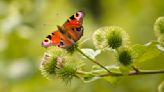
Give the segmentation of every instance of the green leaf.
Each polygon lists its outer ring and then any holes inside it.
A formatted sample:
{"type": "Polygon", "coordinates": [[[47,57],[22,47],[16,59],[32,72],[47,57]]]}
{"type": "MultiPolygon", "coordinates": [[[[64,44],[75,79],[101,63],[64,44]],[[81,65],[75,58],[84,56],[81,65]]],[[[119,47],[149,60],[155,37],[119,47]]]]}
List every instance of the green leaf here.
{"type": "MultiPolygon", "coordinates": [[[[104,79],[112,84],[118,83],[117,82],[120,77],[111,76],[107,76],[102,78],[104,79]]],[[[111,71],[111,72],[120,73],[120,70],[118,66],[116,65],[113,65],[105,67],[111,71]]]]}
{"type": "Polygon", "coordinates": [[[96,80],[100,78],[101,77],[98,77],[92,74],[88,74],[86,75],[82,78],[83,82],[88,83],[96,80]]]}
{"type": "Polygon", "coordinates": [[[137,62],[143,62],[156,57],[162,52],[156,47],[157,43],[158,42],[150,42],[145,45],[140,45],[138,44],[133,46],[132,48],[136,54],[136,58],[135,58],[137,62]]]}
{"type": "MultiPolygon", "coordinates": [[[[93,66],[92,70],[93,68],[92,72],[91,70],[92,74],[97,74],[95,75],[99,74],[98,75],[100,74],[107,73],[107,71],[103,69],[102,68],[97,66],[93,66]]],[[[118,66],[116,65],[112,65],[110,66],[106,66],[106,68],[112,72],[119,73],[120,73],[120,70],[118,66]]]]}
{"type": "Polygon", "coordinates": [[[94,51],[93,49],[85,48],[86,49],[81,49],[86,55],[93,59],[95,59],[96,56],[101,53],[101,50],[98,50],[94,51]]]}
{"type": "Polygon", "coordinates": [[[158,92],[164,92],[164,80],[159,84],[158,88],[158,92]]]}
{"type": "Polygon", "coordinates": [[[118,65],[113,65],[109,66],[107,66],[105,67],[111,71],[111,72],[120,73],[120,70],[118,65]]]}
{"type": "Polygon", "coordinates": [[[164,47],[162,47],[162,46],[158,44],[157,47],[159,50],[164,51],[164,47]]]}
{"type": "MultiPolygon", "coordinates": [[[[119,77],[114,77],[114,76],[106,76],[106,77],[102,77],[102,79],[105,79],[107,81],[113,84],[115,83],[118,81],[119,77]]],[[[104,74],[107,73],[106,70],[97,67],[97,66],[95,70],[92,70],[92,74],[94,74],[94,75],[101,75],[101,74],[104,74]],[[96,69],[98,69],[96,70],[96,69]]],[[[107,69],[110,70],[111,72],[120,73],[119,67],[117,65],[106,66],[107,69]]],[[[96,78],[92,78],[92,80],[94,79],[95,80],[96,78]]]]}
{"type": "Polygon", "coordinates": [[[120,70],[122,74],[127,76],[129,72],[129,71],[131,68],[131,66],[123,66],[123,65],[119,67],[119,71],[120,70]]]}
{"type": "Polygon", "coordinates": [[[120,77],[109,76],[108,77],[104,77],[102,78],[109,82],[113,84],[117,83],[117,82],[119,78],[120,77]]]}

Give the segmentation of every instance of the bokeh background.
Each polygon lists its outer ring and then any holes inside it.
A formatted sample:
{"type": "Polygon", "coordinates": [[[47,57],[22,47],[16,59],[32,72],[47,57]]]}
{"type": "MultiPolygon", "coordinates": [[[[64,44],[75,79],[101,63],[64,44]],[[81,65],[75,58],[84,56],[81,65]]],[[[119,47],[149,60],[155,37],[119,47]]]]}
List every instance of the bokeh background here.
{"type": "MultiPolygon", "coordinates": [[[[116,84],[112,84],[103,79],[99,80],[89,83],[83,83],[81,80],[75,79],[72,81],[71,85],[66,85],[60,80],[56,79],[52,81],[48,80],[41,75],[39,68],[41,58],[46,50],[45,48],[41,47],[41,42],[44,38],[46,36],[56,29],[56,25],[62,25],[66,20],[70,16],[74,13],[79,10],[85,11],[86,15],[84,19],[84,35],[80,41],[87,39],[82,46],[84,48],[94,48],[91,38],[92,35],[95,30],[103,26],[107,26],[116,25],[121,27],[125,29],[129,33],[131,40],[131,44],[144,44],[150,41],[156,39],[154,35],[153,29],[153,25],[156,19],[160,16],[164,16],[164,0],[0,0],[0,92],[157,92],[160,84],[164,79],[164,74],[138,76],[122,77],[116,84]]],[[[164,52],[157,57],[153,59],[146,62],[141,63],[139,67],[142,69],[164,69],[164,52]]],[[[101,59],[101,55],[99,58],[101,59]]]]}

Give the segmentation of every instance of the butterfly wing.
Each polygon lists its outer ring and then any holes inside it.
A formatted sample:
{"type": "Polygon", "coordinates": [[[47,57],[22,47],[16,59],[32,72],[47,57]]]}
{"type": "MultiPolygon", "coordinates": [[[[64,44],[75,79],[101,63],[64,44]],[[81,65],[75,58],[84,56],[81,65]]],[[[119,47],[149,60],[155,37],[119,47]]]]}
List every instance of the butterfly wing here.
{"type": "Polygon", "coordinates": [[[56,31],[54,32],[50,35],[49,35],[43,40],[42,45],[43,47],[56,46],[63,48],[67,48],[67,47],[71,46],[74,41],[68,38],[66,37],[68,36],[63,35],[60,31],[56,31]]]}
{"type": "Polygon", "coordinates": [[[60,43],[60,35],[61,35],[60,31],[56,31],[54,32],[50,35],[47,36],[42,42],[42,46],[45,47],[50,47],[48,46],[54,45],[58,46],[60,43]]]}
{"type": "Polygon", "coordinates": [[[83,28],[82,24],[83,22],[84,12],[80,11],[78,12],[73,15],[64,23],[62,27],[58,26],[56,27],[58,27],[58,31],[53,32],[51,35],[49,35],[43,40],[42,45],[43,47],[47,47],[55,45],[56,46],[58,46],[62,48],[67,48],[73,45],[76,41],[80,39],[83,34],[83,28]]]}
{"type": "Polygon", "coordinates": [[[66,35],[61,33],[60,38],[60,44],[58,46],[62,48],[67,48],[73,45],[74,43],[74,41],[66,36],[66,35]]]}
{"type": "Polygon", "coordinates": [[[75,42],[80,39],[83,34],[83,25],[82,27],[83,22],[83,18],[85,15],[86,14],[82,11],[79,11],[77,12],[73,15],[63,24],[63,28],[67,34],[65,35],[72,37],[72,38],[75,42]]]}

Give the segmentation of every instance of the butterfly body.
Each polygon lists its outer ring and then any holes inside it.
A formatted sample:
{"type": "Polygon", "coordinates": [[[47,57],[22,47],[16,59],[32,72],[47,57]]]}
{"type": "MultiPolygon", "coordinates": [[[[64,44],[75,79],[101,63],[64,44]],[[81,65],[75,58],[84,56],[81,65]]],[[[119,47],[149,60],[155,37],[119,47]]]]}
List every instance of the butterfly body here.
{"type": "Polygon", "coordinates": [[[84,12],[80,11],[77,12],[73,15],[61,26],[57,26],[58,30],[54,32],[50,35],[49,35],[42,41],[42,45],[43,47],[56,46],[63,48],[68,48],[74,44],[74,43],[80,39],[83,34],[83,25],[82,27],[83,22],[84,12]]]}

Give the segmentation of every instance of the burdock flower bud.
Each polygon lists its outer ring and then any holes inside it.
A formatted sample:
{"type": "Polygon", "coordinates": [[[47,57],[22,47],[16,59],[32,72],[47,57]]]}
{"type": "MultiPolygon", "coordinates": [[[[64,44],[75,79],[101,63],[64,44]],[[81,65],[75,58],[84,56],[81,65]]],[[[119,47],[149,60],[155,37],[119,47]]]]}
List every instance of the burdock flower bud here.
{"type": "Polygon", "coordinates": [[[121,47],[118,51],[117,59],[122,65],[126,66],[132,64],[134,60],[134,56],[133,52],[130,48],[124,47],[122,49],[121,47]]]}
{"type": "Polygon", "coordinates": [[[105,35],[106,33],[106,29],[107,31],[108,27],[102,27],[98,29],[94,32],[94,33],[92,37],[93,41],[94,44],[97,49],[103,49],[107,48],[108,44],[107,46],[107,40],[105,35]]]}
{"type": "Polygon", "coordinates": [[[40,66],[40,69],[43,75],[44,76],[48,78],[49,79],[55,79],[55,77],[56,77],[63,80],[66,84],[72,80],[72,78],[76,76],[77,64],[78,60],[77,62],[76,58],[72,57],[72,54],[68,54],[66,50],[55,46],[51,47],[50,47],[44,55],[40,66]]]}
{"type": "Polygon", "coordinates": [[[70,80],[74,79],[72,78],[76,76],[77,64],[77,60],[74,58],[70,56],[69,57],[65,57],[65,61],[64,62],[63,67],[58,70],[58,74],[59,78],[63,80],[66,84],[70,82],[72,81],[70,80]]]}
{"type": "Polygon", "coordinates": [[[160,46],[164,47],[164,35],[162,35],[158,37],[158,41],[160,45],[160,46]]]}
{"type": "Polygon", "coordinates": [[[62,59],[59,58],[63,58],[62,57],[65,53],[66,52],[62,49],[58,47],[54,46],[55,47],[50,47],[47,52],[46,51],[42,59],[42,61],[40,67],[41,72],[43,75],[44,76],[51,79],[52,77],[53,79],[55,75],[56,77],[57,68],[58,70],[59,66],[61,66],[62,59]]]}
{"type": "Polygon", "coordinates": [[[104,27],[100,28],[93,34],[93,38],[94,44],[96,47],[96,48],[100,49],[109,48],[116,49],[122,46],[124,47],[124,46],[128,45],[129,42],[128,39],[129,38],[127,33],[121,28],[117,26],[112,26],[110,27],[104,27]]]}
{"type": "Polygon", "coordinates": [[[164,35],[164,17],[159,17],[156,21],[154,25],[154,28],[155,36],[158,37],[162,35],[164,35]]]}
{"type": "Polygon", "coordinates": [[[128,34],[121,28],[117,26],[113,26],[109,27],[109,28],[106,33],[106,37],[109,48],[110,47],[113,49],[115,49],[119,47],[128,45],[128,34]]]}

